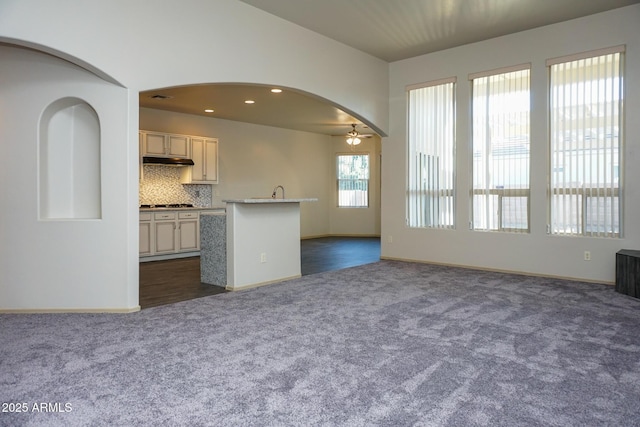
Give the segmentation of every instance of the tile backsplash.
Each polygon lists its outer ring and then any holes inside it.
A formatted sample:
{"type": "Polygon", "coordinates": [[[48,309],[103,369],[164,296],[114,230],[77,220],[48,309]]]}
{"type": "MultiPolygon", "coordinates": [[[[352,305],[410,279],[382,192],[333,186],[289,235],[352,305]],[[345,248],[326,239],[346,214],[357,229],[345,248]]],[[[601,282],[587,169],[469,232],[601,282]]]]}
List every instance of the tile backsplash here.
{"type": "Polygon", "coordinates": [[[180,184],[180,168],[176,167],[155,165],[145,165],[143,168],[143,179],[140,183],[139,188],[139,204],[160,204],[183,203],[190,203],[197,207],[211,207],[212,203],[212,186],[205,184],[180,184]]]}

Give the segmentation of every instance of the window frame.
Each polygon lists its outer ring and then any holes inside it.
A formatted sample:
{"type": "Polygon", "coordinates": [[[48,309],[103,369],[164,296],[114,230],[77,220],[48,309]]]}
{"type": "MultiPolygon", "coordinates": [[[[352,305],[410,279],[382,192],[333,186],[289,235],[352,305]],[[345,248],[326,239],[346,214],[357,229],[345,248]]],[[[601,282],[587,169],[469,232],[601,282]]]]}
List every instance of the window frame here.
{"type": "Polygon", "coordinates": [[[407,118],[407,167],[405,205],[406,211],[406,225],[411,228],[434,229],[455,229],[457,205],[456,197],[457,183],[457,88],[457,77],[451,77],[406,86],[407,118]],[[450,139],[451,146],[447,146],[447,151],[441,150],[434,150],[433,142],[425,144],[418,148],[425,150],[418,152],[412,136],[413,117],[411,92],[415,90],[442,87],[447,85],[451,86],[448,96],[451,102],[445,106],[450,109],[450,127],[444,135],[450,139]],[[427,178],[437,176],[437,184],[426,183],[427,178]],[[449,160],[448,164],[441,165],[440,159],[449,160]],[[447,181],[441,189],[440,181],[447,181]],[[424,173],[419,173],[418,169],[428,170],[424,173]],[[450,171],[442,171],[448,167],[450,171]],[[420,175],[412,175],[413,172],[420,175]]]}
{"type": "Polygon", "coordinates": [[[346,208],[347,209],[366,209],[370,207],[370,194],[371,172],[371,156],[369,152],[345,152],[343,153],[336,153],[336,172],[335,176],[336,180],[336,207],[340,209],[346,208]],[[340,158],[343,157],[357,157],[355,156],[366,157],[367,159],[367,178],[345,179],[340,179],[340,158]],[[365,201],[366,205],[341,205],[341,191],[340,187],[341,181],[362,182],[366,182],[366,194],[365,201]]]}
{"type": "MultiPolygon", "coordinates": [[[[624,132],[625,76],[624,63],[626,46],[622,45],[590,51],[548,59],[546,63],[548,79],[548,118],[549,122],[548,151],[548,187],[547,234],[557,236],[578,237],[623,238],[623,214],[624,200],[623,196],[624,182],[624,132]],[[564,172],[565,163],[557,163],[553,155],[561,150],[556,150],[554,134],[558,129],[554,127],[553,92],[553,66],[602,57],[612,54],[619,54],[617,82],[619,95],[616,128],[617,147],[616,162],[611,158],[610,163],[606,163],[617,176],[617,186],[613,187],[588,185],[563,187],[559,187],[554,179],[555,172],[564,172]],[[597,230],[599,223],[590,224],[597,227],[595,231],[590,227],[589,215],[593,210],[589,205],[589,199],[601,199],[609,200],[616,199],[616,204],[611,206],[611,216],[605,216],[612,230],[597,230]],[[568,230],[566,222],[562,231],[555,230],[556,224],[553,216],[558,212],[563,212],[567,209],[567,205],[556,208],[554,197],[564,197],[569,196],[577,201],[569,203],[569,208],[573,207],[581,212],[575,212],[576,228],[568,230]]],[[[570,128],[583,130],[582,139],[587,139],[585,130],[592,130],[583,126],[582,128],[570,128]]],[[[598,147],[598,151],[611,149],[611,146],[598,147]]],[[[592,80],[579,80],[579,82],[591,82],[592,80]]],[[[578,108],[586,104],[575,104],[578,108]]],[[[597,156],[599,161],[602,155],[597,156]]],[[[600,173],[601,169],[595,171],[600,173]]]]}
{"type": "Polygon", "coordinates": [[[531,226],[531,127],[532,95],[531,86],[531,62],[468,74],[471,92],[470,101],[471,145],[471,175],[470,198],[470,228],[477,231],[492,232],[530,233],[531,226]],[[528,152],[527,167],[527,188],[487,188],[488,183],[485,184],[485,188],[476,188],[475,177],[475,163],[474,159],[475,145],[475,133],[473,124],[476,118],[473,108],[475,101],[474,81],[478,79],[508,74],[528,70],[528,84],[527,88],[528,98],[527,137],[528,152]],[[526,207],[524,211],[526,215],[526,227],[507,227],[503,224],[504,216],[504,205],[505,199],[513,198],[526,198],[526,207]],[[488,218],[483,219],[487,223],[487,227],[479,228],[476,222],[475,198],[481,196],[496,197],[497,211],[495,220],[496,228],[490,228],[489,223],[494,221],[488,218]]]}

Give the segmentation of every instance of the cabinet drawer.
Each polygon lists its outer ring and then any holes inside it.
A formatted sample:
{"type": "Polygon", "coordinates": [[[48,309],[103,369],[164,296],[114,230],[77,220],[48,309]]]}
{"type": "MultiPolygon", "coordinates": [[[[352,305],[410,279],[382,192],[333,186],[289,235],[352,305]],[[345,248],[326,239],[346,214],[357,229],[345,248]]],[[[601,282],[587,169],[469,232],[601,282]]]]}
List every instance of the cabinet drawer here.
{"type": "Polygon", "coordinates": [[[163,213],[155,213],[154,215],[154,219],[157,220],[171,220],[175,219],[175,212],[167,212],[163,213]]]}
{"type": "Polygon", "coordinates": [[[152,215],[151,217],[151,213],[147,213],[149,212],[145,213],[140,213],[139,216],[139,220],[142,221],[151,221],[152,215]]]}
{"type": "Polygon", "coordinates": [[[183,219],[198,218],[199,215],[198,212],[180,212],[178,215],[179,219],[183,219]]]}

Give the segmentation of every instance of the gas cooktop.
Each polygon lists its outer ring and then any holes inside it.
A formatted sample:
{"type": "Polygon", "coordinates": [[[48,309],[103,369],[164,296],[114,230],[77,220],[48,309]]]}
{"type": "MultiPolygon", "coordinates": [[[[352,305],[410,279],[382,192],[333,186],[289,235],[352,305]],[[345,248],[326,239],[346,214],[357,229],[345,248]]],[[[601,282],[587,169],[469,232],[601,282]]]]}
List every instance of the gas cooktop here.
{"type": "Polygon", "coordinates": [[[193,204],[187,203],[180,203],[176,204],[144,204],[140,205],[140,208],[193,208],[194,206],[193,204]]]}

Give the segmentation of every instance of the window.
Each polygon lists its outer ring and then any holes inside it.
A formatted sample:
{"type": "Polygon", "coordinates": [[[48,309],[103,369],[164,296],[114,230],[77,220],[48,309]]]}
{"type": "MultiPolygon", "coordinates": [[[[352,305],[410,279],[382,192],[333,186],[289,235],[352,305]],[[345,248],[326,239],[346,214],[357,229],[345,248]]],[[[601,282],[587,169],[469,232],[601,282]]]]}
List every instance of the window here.
{"type": "Polygon", "coordinates": [[[529,65],[525,64],[496,72],[474,74],[469,77],[472,81],[473,171],[472,197],[473,201],[473,230],[497,231],[527,232],[529,228],[529,206],[530,192],[529,187],[530,165],[530,76],[529,65]]]}
{"type": "Polygon", "coordinates": [[[366,154],[346,154],[337,156],[337,174],[338,196],[338,207],[368,207],[369,165],[369,156],[366,154]]]}
{"type": "Polygon", "coordinates": [[[448,79],[421,86],[408,87],[409,117],[407,207],[407,223],[411,227],[453,228],[455,215],[454,191],[455,171],[455,79],[448,79]]]}
{"type": "Polygon", "coordinates": [[[620,237],[620,213],[621,139],[623,100],[623,77],[622,72],[623,46],[601,51],[547,61],[550,73],[550,152],[551,160],[550,183],[550,219],[549,232],[558,235],[576,235],[610,237],[620,237]]]}

